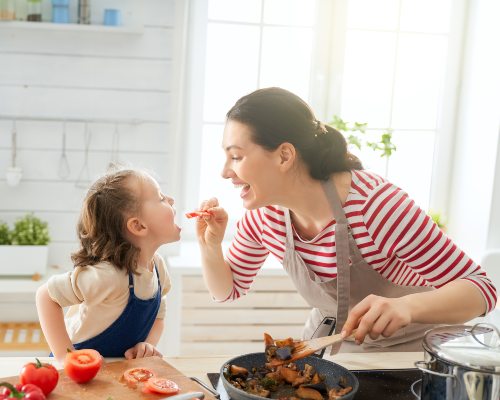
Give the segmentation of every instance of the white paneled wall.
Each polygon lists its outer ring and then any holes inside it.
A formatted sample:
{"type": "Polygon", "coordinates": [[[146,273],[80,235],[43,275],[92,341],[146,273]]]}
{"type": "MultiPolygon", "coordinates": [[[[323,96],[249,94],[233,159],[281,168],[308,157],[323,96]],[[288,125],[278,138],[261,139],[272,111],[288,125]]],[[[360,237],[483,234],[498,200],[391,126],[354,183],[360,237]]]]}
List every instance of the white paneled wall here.
{"type": "MultiPolygon", "coordinates": [[[[75,229],[78,214],[86,189],[77,186],[78,181],[87,180],[87,171],[83,169],[85,160],[84,121],[88,121],[88,126],[91,133],[88,155],[88,175],[91,180],[103,173],[112,160],[154,171],[165,192],[176,197],[180,191],[175,172],[178,143],[176,129],[178,116],[176,103],[182,62],[176,42],[182,29],[175,21],[184,21],[179,15],[179,2],[175,0],[101,0],[92,3],[92,26],[58,26],[46,23],[0,23],[0,219],[10,223],[30,210],[48,222],[52,239],[49,252],[49,265],[58,265],[66,269],[71,268],[70,253],[77,248],[75,229]],[[11,162],[11,133],[13,116],[17,117],[17,165],[23,169],[23,177],[19,186],[11,187],[6,184],[5,173],[11,162]],[[97,27],[101,20],[104,8],[118,8],[122,9],[124,26],[119,28],[97,27]],[[59,167],[62,151],[63,122],[66,118],[66,150],[70,171],[66,179],[60,178],[59,167]]],[[[75,10],[76,0],[72,0],[72,20],[76,18],[75,10]]],[[[45,11],[44,20],[50,18],[49,6],[45,11]]]]}

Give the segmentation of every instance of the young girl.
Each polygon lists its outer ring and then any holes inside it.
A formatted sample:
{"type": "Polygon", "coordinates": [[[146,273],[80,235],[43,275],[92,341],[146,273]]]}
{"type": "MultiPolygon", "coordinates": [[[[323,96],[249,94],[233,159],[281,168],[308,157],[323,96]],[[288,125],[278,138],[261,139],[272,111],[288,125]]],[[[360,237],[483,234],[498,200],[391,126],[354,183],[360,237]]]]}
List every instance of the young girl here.
{"type": "Polygon", "coordinates": [[[52,352],[58,360],[63,360],[68,349],[93,348],[106,357],[140,358],[162,354],[155,348],[162,333],[166,305],[165,296],[170,288],[170,281],[164,260],[156,252],[160,245],[180,240],[180,229],[174,222],[175,212],[173,199],[163,194],[157,182],[145,172],[130,170],[120,170],[106,175],[95,182],[87,193],[80,216],[77,229],[81,247],[72,257],[75,267],[73,271],[51,277],[37,292],[36,301],[41,327],[52,352]],[[62,308],[70,306],[64,319],[62,308]]]}

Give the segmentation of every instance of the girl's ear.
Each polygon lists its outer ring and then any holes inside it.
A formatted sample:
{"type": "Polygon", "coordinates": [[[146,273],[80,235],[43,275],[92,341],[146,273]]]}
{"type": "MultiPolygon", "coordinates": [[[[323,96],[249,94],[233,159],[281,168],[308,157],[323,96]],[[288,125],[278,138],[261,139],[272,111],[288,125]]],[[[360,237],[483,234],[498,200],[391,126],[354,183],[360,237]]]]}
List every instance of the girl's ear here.
{"type": "Polygon", "coordinates": [[[293,165],[296,158],[296,149],[291,143],[285,142],[278,147],[278,152],[280,159],[280,168],[284,171],[289,170],[293,165]]]}
{"type": "Polygon", "coordinates": [[[145,235],[147,231],[147,227],[141,223],[141,222],[137,217],[133,217],[128,219],[126,225],[127,229],[132,235],[137,236],[143,236],[145,235]]]}

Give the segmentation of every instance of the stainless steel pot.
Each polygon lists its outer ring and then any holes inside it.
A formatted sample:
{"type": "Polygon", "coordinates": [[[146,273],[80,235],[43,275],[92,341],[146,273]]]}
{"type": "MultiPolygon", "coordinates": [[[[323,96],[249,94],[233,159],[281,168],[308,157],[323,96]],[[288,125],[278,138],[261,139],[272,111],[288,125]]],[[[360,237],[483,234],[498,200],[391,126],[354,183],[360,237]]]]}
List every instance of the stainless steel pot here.
{"type": "Polygon", "coordinates": [[[424,336],[423,345],[425,352],[425,361],[416,361],[415,366],[423,371],[420,399],[428,400],[500,400],[500,332],[498,328],[490,324],[481,323],[473,326],[463,325],[444,326],[430,330],[424,336]]]}

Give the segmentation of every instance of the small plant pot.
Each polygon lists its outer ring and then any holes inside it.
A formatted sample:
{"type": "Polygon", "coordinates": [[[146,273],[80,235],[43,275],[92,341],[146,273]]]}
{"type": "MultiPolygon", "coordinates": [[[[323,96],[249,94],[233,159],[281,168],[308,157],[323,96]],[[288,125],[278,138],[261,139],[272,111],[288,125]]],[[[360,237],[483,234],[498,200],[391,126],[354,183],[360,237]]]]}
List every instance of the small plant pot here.
{"type": "Polygon", "coordinates": [[[8,185],[11,186],[17,186],[19,183],[22,177],[22,168],[18,167],[8,167],[6,173],[6,180],[8,185]]]}
{"type": "Polygon", "coordinates": [[[48,251],[48,246],[36,245],[0,245],[0,275],[7,276],[32,276],[36,274],[45,275],[47,267],[48,251]]]}

